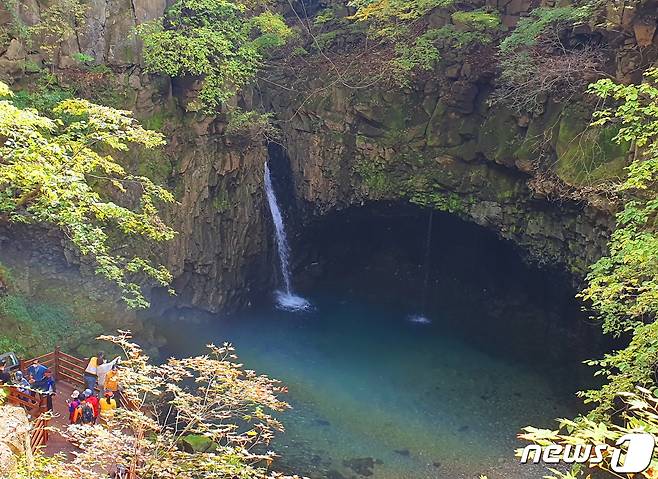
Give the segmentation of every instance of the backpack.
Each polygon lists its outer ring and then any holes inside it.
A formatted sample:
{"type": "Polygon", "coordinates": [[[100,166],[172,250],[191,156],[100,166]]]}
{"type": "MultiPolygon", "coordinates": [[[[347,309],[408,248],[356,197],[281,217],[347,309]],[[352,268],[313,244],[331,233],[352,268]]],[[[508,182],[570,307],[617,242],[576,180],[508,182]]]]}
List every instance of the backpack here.
{"type": "Polygon", "coordinates": [[[90,424],[94,422],[94,412],[93,408],[90,403],[84,402],[82,406],[82,423],[85,424],[90,424]]]}

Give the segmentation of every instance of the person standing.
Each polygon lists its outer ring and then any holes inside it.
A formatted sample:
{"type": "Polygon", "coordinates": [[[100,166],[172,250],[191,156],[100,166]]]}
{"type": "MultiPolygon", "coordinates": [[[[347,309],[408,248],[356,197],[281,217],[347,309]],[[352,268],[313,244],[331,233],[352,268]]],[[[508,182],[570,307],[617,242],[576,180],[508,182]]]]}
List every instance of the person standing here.
{"type": "Polygon", "coordinates": [[[85,399],[81,401],[79,408],[78,408],[80,412],[79,416],[79,420],[80,424],[87,425],[91,425],[95,424],[94,410],[93,406],[89,400],[89,398],[85,398],[85,399]]]}
{"type": "Polygon", "coordinates": [[[27,368],[27,373],[32,384],[37,383],[41,383],[43,380],[46,372],[48,368],[40,363],[39,359],[34,359],[31,365],[27,368]]]}
{"type": "Polygon", "coordinates": [[[112,361],[101,364],[97,366],[97,370],[98,386],[101,391],[101,396],[103,396],[105,389],[106,377],[109,372],[117,365],[120,360],[120,357],[115,357],[112,361]]]}
{"type": "Polygon", "coordinates": [[[0,385],[4,384],[9,385],[11,382],[11,376],[9,372],[5,361],[4,361],[0,363],[0,385]]]}
{"type": "Polygon", "coordinates": [[[84,375],[84,381],[87,389],[93,392],[95,390],[98,380],[98,366],[103,364],[104,360],[104,352],[99,352],[97,356],[91,357],[85,370],[84,375]]]}
{"type": "Polygon", "coordinates": [[[112,369],[106,374],[105,379],[104,388],[105,392],[112,392],[114,398],[118,404],[120,400],[118,395],[119,389],[119,375],[118,368],[115,364],[112,369]]]}
{"type": "Polygon", "coordinates": [[[47,368],[42,379],[43,380],[34,382],[32,386],[35,389],[39,390],[46,398],[48,411],[52,411],[53,407],[53,397],[56,393],[56,383],[51,370],[47,368]]]}

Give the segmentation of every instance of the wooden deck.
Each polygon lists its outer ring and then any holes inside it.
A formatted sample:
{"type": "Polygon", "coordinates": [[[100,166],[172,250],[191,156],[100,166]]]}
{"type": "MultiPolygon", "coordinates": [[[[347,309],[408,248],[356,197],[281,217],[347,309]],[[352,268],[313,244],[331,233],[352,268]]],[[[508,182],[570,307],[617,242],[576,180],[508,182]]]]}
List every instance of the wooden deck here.
{"type": "MultiPolygon", "coordinates": [[[[65,399],[69,398],[75,387],[65,382],[57,382],[57,393],[54,398],[53,403],[53,410],[54,416],[49,425],[58,429],[64,429],[69,423],[69,419],[68,406],[65,399]]],[[[58,433],[56,432],[50,432],[44,449],[44,453],[49,456],[62,452],[70,453],[76,450],[76,447],[58,433]]]]}
{"type": "MultiPolygon", "coordinates": [[[[56,348],[54,352],[39,357],[40,362],[52,370],[56,383],[56,393],[53,398],[53,408],[52,415],[47,414],[47,398],[37,393],[21,393],[17,387],[10,387],[9,403],[25,408],[31,418],[32,427],[30,444],[33,451],[42,450],[45,455],[51,456],[58,453],[63,453],[72,459],[77,447],[57,432],[57,430],[64,430],[69,423],[69,417],[67,401],[74,390],[81,391],[85,389],[83,374],[88,361],[67,354],[56,348]]],[[[121,394],[118,400],[120,407],[137,411],[138,407],[128,400],[121,394]]],[[[134,458],[128,469],[127,474],[128,479],[139,479],[135,471],[137,465],[134,458]]],[[[21,361],[20,368],[25,375],[27,369],[35,359],[21,361]]],[[[107,477],[109,471],[105,470],[99,466],[96,477],[107,477]]]]}
{"type": "MultiPolygon", "coordinates": [[[[33,451],[43,446],[45,455],[52,455],[59,452],[70,453],[76,450],[76,447],[58,433],[45,428],[49,426],[58,429],[64,429],[69,423],[69,417],[67,401],[75,389],[81,391],[85,389],[83,375],[87,363],[85,359],[80,359],[65,353],[57,347],[54,352],[29,360],[21,361],[20,368],[25,375],[28,368],[36,358],[45,366],[51,369],[56,382],[56,393],[53,398],[53,418],[47,421],[42,419],[47,411],[46,397],[39,394],[22,393],[15,387],[11,388],[8,402],[26,409],[31,418],[33,426],[31,443],[33,451]]],[[[133,407],[122,398],[119,398],[122,407],[131,408],[133,407]]]]}

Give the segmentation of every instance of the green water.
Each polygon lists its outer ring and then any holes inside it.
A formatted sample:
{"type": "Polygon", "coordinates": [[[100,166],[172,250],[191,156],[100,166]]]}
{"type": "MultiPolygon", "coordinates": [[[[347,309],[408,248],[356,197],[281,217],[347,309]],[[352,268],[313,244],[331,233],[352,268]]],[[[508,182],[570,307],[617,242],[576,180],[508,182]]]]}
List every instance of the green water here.
{"type": "Polygon", "coordinates": [[[277,438],[272,448],[283,456],[278,466],[313,478],[339,479],[368,477],[375,479],[473,478],[485,473],[491,478],[540,478],[543,471],[517,463],[513,450],[521,444],[514,437],[524,425],[551,426],[553,418],[571,415],[575,410],[573,373],[578,363],[574,358],[557,361],[544,354],[551,341],[547,338],[523,338],[523,334],[495,336],[495,328],[477,326],[491,320],[464,298],[456,298],[452,290],[445,298],[445,307],[430,314],[431,324],[417,324],[408,319],[415,310],[384,295],[375,301],[354,295],[342,295],[334,291],[309,296],[316,309],[306,313],[286,313],[267,306],[231,318],[167,323],[163,332],[169,341],[169,354],[197,354],[207,342],[231,341],[245,366],[282,380],[289,388],[288,400],[294,408],[281,416],[287,431],[277,438]],[[529,340],[534,354],[528,357],[529,340]]]}

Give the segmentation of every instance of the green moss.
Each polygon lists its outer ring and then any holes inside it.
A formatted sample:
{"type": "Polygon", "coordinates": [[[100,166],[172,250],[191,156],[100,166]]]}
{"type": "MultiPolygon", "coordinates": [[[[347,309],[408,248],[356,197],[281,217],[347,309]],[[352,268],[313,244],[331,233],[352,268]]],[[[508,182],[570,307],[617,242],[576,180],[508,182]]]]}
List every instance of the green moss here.
{"type": "Polygon", "coordinates": [[[543,149],[548,145],[553,146],[559,130],[560,119],[562,112],[562,106],[556,103],[550,102],[549,103],[544,114],[535,118],[529,123],[527,131],[523,140],[514,154],[519,160],[530,162],[538,159],[543,149]]]}
{"type": "Polygon", "coordinates": [[[387,147],[398,146],[403,145],[408,142],[409,138],[409,130],[401,130],[393,129],[391,130],[387,130],[382,138],[377,142],[380,144],[387,147]]]}
{"type": "Polygon", "coordinates": [[[463,214],[467,212],[468,203],[458,195],[452,192],[448,192],[429,175],[426,173],[418,173],[407,178],[404,184],[404,195],[408,198],[410,202],[421,206],[455,214],[463,214]]]}
{"type": "Polygon", "coordinates": [[[0,264],[0,282],[8,286],[12,284],[14,280],[13,275],[10,269],[6,266],[1,263],[0,264]]]}
{"type": "Polygon", "coordinates": [[[467,210],[466,204],[460,196],[454,193],[447,193],[439,191],[432,192],[417,192],[411,195],[410,202],[421,206],[430,208],[455,214],[464,214],[467,210]]]}
{"type": "Polygon", "coordinates": [[[173,172],[173,166],[171,161],[161,147],[156,149],[140,149],[133,152],[136,163],[136,169],[139,175],[145,176],[157,183],[162,184],[166,182],[173,172]]]}
{"type": "Polygon", "coordinates": [[[488,159],[498,163],[504,163],[515,156],[515,153],[521,146],[522,141],[518,132],[518,128],[516,122],[511,113],[503,109],[497,109],[489,114],[486,120],[480,129],[478,143],[482,151],[488,159]]]}
{"type": "Polygon", "coordinates": [[[211,203],[214,210],[220,213],[226,212],[230,209],[231,205],[229,200],[227,191],[223,189],[213,198],[211,203]]]}
{"type": "Polygon", "coordinates": [[[161,131],[164,127],[168,118],[167,113],[163,110],[156,112],[149,116],[140,119],[143,126],[148,129],[153,130],[161,131]]]}
{"type": "Polygon", "coordinates": [[[463,144],[469,138],[476,138],[481,128],[480,119],[477,115],[463,115],[449,110],[447,106],[440,102],[436,107],[427,128],[427,145],[431,147],[456,147],[463,144]]]}
{"type": "Polygon", "coordinates": [[[7,287],[5,294],[0,296],[0,353],[10,349],[23,356],[35,356],[51,351],[57,346],[62,346],[66,351],[91,353],[91,347],[95,342],[95,338],[104,331],[99,322],[106,314],[101,306],[88,298],[48,279],[30,276],[31,291],[24,291],[15,277],[15,271],[0,262],[0,276],[7,287]]]}
{"type": "Polygon", "coordinates": [[[386,172],[385,165],[381,162],[369,160],[363,160],[356,163],[355,168],[356,173],[360,176],[369,193],[373,198],[384,197],[395,192],[394,183],[391,178],[390,174],[386,172]]]}
{"type": "Polygon", "coordinates": [[[561,119],[555,148],[558,158],[556,169],[558,176],[567,183],[580,186],[597,184],[603,181],[622,177],[629,145],[624,143],[620,145],[613,141],[618,131],[616,127],[588,127],[591,116],[577,108],[569,108],[564,111],[561,119]]]}
{"type": "MultiPolygon", "coordinates": [[[[0,336],[0,342],[13,344],[13,348],[17,353],[36,355],[51,351],[58,345],[70,350],[77,349],[82,343],[91,343],[96,336],[102,333],[102,329],[100,325],[92,320],[74,315],[71,310],[62,305],[48,302],[35,301],[19,294],[9,294],[0,298],[0,316],[3,326],[0,336]]],[[[69,294],[63,295],[60,290],[60,297],[69,298],[69,294]]]]}
{"type": "Polygon", "coordinates": [[[68,88],[64,88],[56,84],[40,79],[33,85],[30,88],[16,91],[12,100],[15,105],[20,108],[33,108],[43,113],[50,112],[54,107],[58,103],[73,96],[73,91],[68,88]]]}

